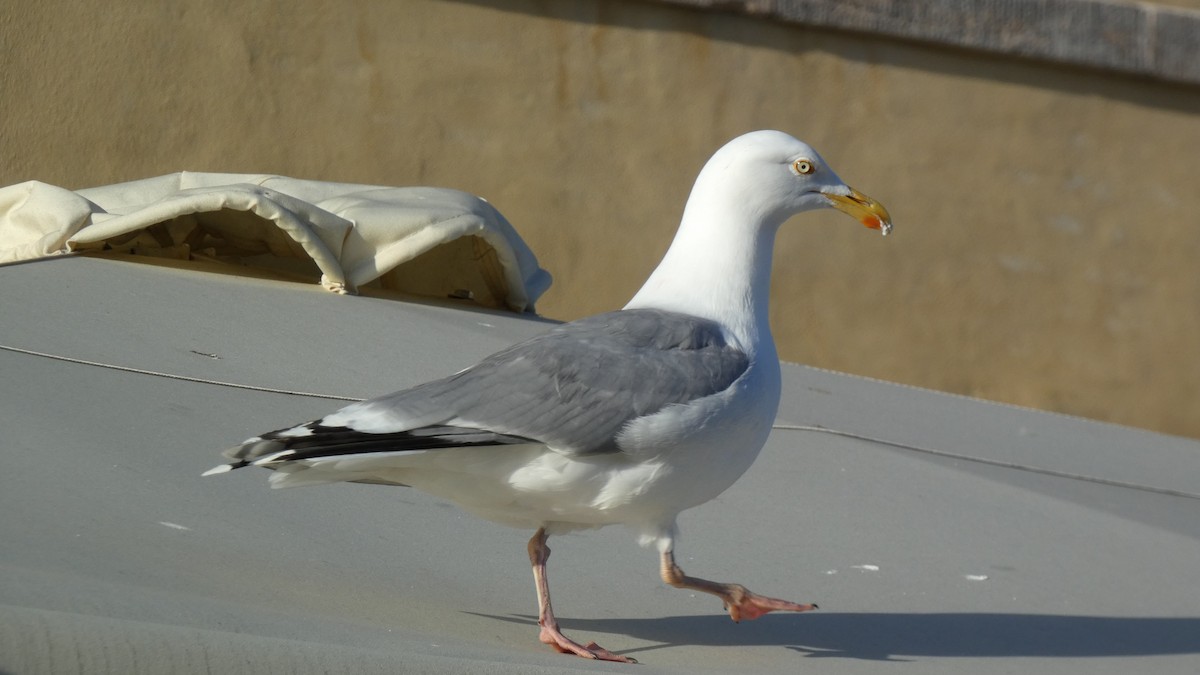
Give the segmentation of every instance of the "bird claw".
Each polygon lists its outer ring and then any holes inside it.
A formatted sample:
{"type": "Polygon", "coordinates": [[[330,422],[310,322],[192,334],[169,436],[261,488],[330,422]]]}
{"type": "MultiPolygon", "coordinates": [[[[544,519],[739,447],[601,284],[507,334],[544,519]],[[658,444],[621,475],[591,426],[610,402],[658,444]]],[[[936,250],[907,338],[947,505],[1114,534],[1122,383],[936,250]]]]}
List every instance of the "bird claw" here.
{"type": "Polygon", "coordinates": [[[631,657],[623,656],[610,651],[600,646],[595,642],[589,642],[586,646],[578,643],[562,634],[561,631],[543,627],[539,637],[540,641],[551,646],[559,652],[597,660],[636,664],[636,660],[631,657]]]}
{"type": "Polygon", "coordinates": [[[758,595],[739,585],[731,585],[729,595],[725,600],[724,604],[734,622],[756,619],[772,611],[785,611],[802,612],[818,609],[818,605],[809,603],[802,604],[758,595]]]}

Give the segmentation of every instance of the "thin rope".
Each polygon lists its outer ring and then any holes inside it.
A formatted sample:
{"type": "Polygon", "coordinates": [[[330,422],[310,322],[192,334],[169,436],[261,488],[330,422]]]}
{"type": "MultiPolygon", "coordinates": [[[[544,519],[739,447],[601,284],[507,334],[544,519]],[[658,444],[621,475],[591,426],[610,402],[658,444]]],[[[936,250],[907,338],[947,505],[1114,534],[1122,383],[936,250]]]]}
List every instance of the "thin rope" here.
{"type": "MultiPolygon", "coordinates": [[[[1200,499],[1200,493],[1163,488],[1040,467],[1013,462],[983,458],[888,440],[848,431],[813,425],[775,424],[771,428],[786,431],[805,431],[834,435],[892,447],[912,452],[1033,473],[1104,485],[1192,499],[1200,499]]],[[[358,402],[363,398],[258,386],[181,375],[88,360],[15,347],[0,344],[0,350],[51,359],[59,361],[175,380],[268,393],[341,401],[358,402]]]]}
{"type": "Polygon", "coordinates": [[[892,441],[857,433],[813,425],[775,424],[772,429],[792,431],[807,431],[823,433],[860,440],[910,451],[946,458],[1040,474],[1099,484],[1192,499],[1200,499],[1200,493],[1196,493],[1157,487],[1040,467],[1018,463],[972,456],[892,441]]]}
{"type": "Polygon", "coordinates": [[[258,386],[175,374],[107,363],[93,361],[4,345],[0,345],[0,350],[46,358],[59,361],[96,367],[137,374],[210,385],[262,392],[315,398],[357,402],[363,398],[258,386]]]}

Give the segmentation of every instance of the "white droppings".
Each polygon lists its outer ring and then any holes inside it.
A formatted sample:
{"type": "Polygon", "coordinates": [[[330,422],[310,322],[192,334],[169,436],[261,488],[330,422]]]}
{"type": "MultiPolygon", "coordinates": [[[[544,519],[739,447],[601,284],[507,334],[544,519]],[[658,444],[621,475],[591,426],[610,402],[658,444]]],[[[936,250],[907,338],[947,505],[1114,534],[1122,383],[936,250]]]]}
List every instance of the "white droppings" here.
{"type": "Polygon", "coordinates": [[[827,575],[834,575],[838,573],[838,570],[834,569],[830,569],[832,570],[826,570],[825,573],[827,575]]]}
{"type": "Polygon", "coordinates": [[[857,569],[864,571],[874,572],[878,572],[881,568],[877,565],[869,564],[863,564],[859,565],[853,565],[852,568],[857,569]]]}
{"type": "Polygon", "coordinates": [[[158,524],[173,529],[184,531],[190,531],[191,528],[179,524],[166,521],[159,521],[158,524]]]}
{"type": "Polygon", "coordinates": [[[1041,267],[1037,261],[1027,256],[1016,254],[1002,255],[997,256],[997,260],[1002,267],[1009,272],[1020,274],[1040,271],[1041,267]]]}
{"type": "Polygon", "coordinates": [[[1073,235],[1081,234],[1084,230],[1083,224],[1077,219],[1067,214],[1060,214],[1051,218],[1049,222],[1052,228],[1057,231],[1064,234],[1073,235]]]}
{"type": "Polygon", "coordinates": [[[989,579],[989,575],[975,574],[968,574],[963,576],[965,579],[971,581],[985,581],[989,579]]]}

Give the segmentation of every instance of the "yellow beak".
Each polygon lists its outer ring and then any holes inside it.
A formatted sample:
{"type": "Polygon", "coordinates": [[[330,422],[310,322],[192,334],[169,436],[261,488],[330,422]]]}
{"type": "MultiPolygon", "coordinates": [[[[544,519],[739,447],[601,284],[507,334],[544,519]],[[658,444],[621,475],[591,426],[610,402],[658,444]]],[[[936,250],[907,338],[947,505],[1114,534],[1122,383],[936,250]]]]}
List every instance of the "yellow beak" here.
{"type": "Polygon", "coordinates": [[[883,205],[869,197],[851,188],[849,195],[842,195],[827,193],[823,193],[833,207],[857,219],[867,227],[879,230],[885,236],[890,233],[892,226],[890,216],[883,205]]]}

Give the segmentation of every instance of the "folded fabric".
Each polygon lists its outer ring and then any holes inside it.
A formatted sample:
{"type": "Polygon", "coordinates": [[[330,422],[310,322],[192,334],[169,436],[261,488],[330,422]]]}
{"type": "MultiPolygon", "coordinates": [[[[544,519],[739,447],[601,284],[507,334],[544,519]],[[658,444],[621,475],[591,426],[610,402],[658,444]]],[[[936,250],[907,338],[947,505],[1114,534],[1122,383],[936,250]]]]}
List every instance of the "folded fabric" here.
{"type": "Polygon", "coordinates": [[[405,293],[437,297],[468,297],[485,306],[532,312],[536,299],[550,286],[551,278],[507,220],[485,200],[458,190],[423,187],[401,188],[324,182],[265,175],[182,172],[148,179],[74,191],[32,180],[0,189],[0,263],[33,259],[76,251],[98,250],[189,260],[211,260],[310,276],[333,292],[350,293],[367,284],[405,293]]]}

